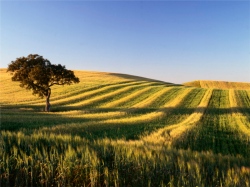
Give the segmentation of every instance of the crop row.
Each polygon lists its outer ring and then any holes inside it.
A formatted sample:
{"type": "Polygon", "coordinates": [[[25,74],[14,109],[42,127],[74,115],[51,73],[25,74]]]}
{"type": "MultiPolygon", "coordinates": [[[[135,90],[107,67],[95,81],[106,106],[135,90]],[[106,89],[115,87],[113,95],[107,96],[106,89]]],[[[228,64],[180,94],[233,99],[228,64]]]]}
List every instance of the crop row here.
{"type": "MultiPolygon", "coordinates": [[[[240,154],[246,157],[250,154],[250,138],[246,134],[239,130],[239,126],[242,125],[237,122],[234,115],[233,116],[230,104],[229,91],[227,90],[214,90],[208,106],[204,115],[195,128],[190,131],[188,131],[182,139],[177,140],[174,144],[177,148],[181,148],[194,150],[199,151],[213,151],[214,153],[227,154],[235,155],[240,154]]],[[[248,124],[245,120],[244,125],[248,124]]]]}
{"type": "MultiPolygon", "coordinates": [[[[44,127],[46,131],[50,131],[61,133],[70,133],[86,135],[95,132],[92,136],[97,137],[108,137],[115,132],[129,132],[129,136],[125,135],[125,137],[138,137],[142,133],[149,133],[163,127],[167,127],[167,134],[176,134],[172,132],[178,132],[178,136],[195,124],[201,120],[202,125],[198,125],[195,129],[202,128],[206,123],[213,124],[211,134],[217,128],[221,129],[222,134],[226,131],[238,133],[241,135],[243,131],[247,135],[249,131],[249,122],[247,117],[249,117],[248,104],[245,100],[241,101],[243,91],[214,90],[210,90],[212,99],[209,99],[210,96],[205,96],[205,89],[168,86],[156,84],[128,82],[124,83],[115,84],[89,90],[83,93],[85,100],[75,104],[63,106],[59,105],[54,108],[59,112],[45,113],[36,112],[34,117],[34,111],[22,110],[16,111],[13,117],[13,110],[3,108],[2,113],[3,113],[1,129],[12,130],[23,128],[33,128],[44,127]],[[205,102],[209,102],[209,106],[203,104],[205,102]],[[124,130],[128,127],[134,129],[124,130]],[[133,130],[136,135],[132,135],[133,130]],[[213,126],[217,124],[218,128],[213,126]],[[236,110],[241,112],[234,112],[236,110]],[[99,135],[103,132],[103,135],[99,135]]],[[[209,124],[206,128],[210,128],[209,124]]]]}
{"type": "MultiPolygon", "coordinates": [[[[134,86],[134,83],[122,83],[123,87],[116,90],[109,90],[109,92],[90,96],[87,101],[92,99],[91,107],[73,106],[68,105],[64,106],[58,105],[58,112],[47,113],[25,110],[25,106],[22,110],[16,110],[14,117],[13,114],[14,109],[3,109],[2,129],[15,130],[22,128],[27,128],[31,129],[44,127],[48,131],[56,131],[59,133],[68,133],[81,134],[85,136],[91,134],[96,137],[111,136],[116,136],[111,133],[124,132],[130,132],[124,135],[126,137],[137,137],[146,130],[148,133],[173,122],[179,121],[187,117],[191,114],[203,96],[205,90],[199,89],[188,89],[181,87],[168,87],[160,84],[144,86],[145,83],[134,86]],[[106,98],[110,96],[110,94],[114,97],[120,97],[120,99],[117,98],[118,104],[116,103],[114,108],[103,107],[108,103],[106,98]],[[132,91],[129,95],[119,93],[124,91],[124,89],[132,91]],[[189,102],[190,106],[185,102],[190,100],[192,97],[195,104],[189,102]],[[125,129],[129,126],[134,129],[125,129]],[[93,108],[95,102],[97,108],[93,108]],[[139,95],[133,95],[139,92],[139,95]],[[135,97],[132,100],[131,96],[135,97]]],[[[92,90],[83,94],[93,93],[92,90]]],[[[99,93],[96,89],[94,93],[99,93]]]]}
{"type": "Polygon", "coordinates": [[[15,105],[4,99],[4,104],[1,108],[0,158],[0,186],[192,186],[235,186],[246,187],[250,185],[250,139],[249,135],[250,103],[250,92],[246,90],[230,90],[208,89],[179,86],[157,82],[126,80],[120,77],[119,81],[113,80],[107,73],[106,82],[98,79],[100,84],[89,82],[87,86],[74,86],[63,89],[55,86],[51,100],[52,112],[48,113],[39,111],[45,101],[38,99],[26,100],[15,105]]]}

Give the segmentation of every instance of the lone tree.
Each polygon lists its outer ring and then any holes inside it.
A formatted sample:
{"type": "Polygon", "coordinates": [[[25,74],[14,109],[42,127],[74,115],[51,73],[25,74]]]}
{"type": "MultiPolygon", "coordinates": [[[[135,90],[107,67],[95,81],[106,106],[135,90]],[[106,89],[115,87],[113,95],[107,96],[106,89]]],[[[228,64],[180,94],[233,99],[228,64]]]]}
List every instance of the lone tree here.
{"type": "Polygon", "coordinates": [[[75,76],[73,71],[67,69],[60,64],[56,65],[50,63],[50,61],[37,54],[31,54],[26,57],[22,57],[18,58],[14,61],[11,62],[8,66],[7,72],[12,72],[13,76],[11,81],[18,81],[21,83],[20,86],[29,90],[33,90],[33,94],[38,96],[42,98],[46,96],[46,104],[45,111],[50,111],[50,105],[49,98],[50,100],[51,91],[50,87],[54,85],[69,85],[75,83],[79,83],[79,79],[75,76]]]}

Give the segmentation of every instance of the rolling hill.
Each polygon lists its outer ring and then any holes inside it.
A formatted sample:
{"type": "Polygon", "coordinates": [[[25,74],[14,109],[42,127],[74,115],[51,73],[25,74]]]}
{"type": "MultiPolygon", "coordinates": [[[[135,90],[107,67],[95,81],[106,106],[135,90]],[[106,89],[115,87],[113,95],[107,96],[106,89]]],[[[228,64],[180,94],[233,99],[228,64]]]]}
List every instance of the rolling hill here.
{"type": "Polygon", "coordinates": [[[82,71],[75,71],[81,82],[70,86],[58,86],[52,87],[51,103],[52,108],[50,113],[43,112],[45,101],[32,95],[30,91],[23,90],[16,82],[11,82],[10,76],[5,69],[1,69],[0,88],[1,119],[0,158],[0,184],[4,186],[50,186],[54,185],[61,186],[241,186],[250,186],[250,94],[249,83],[233,83],[213,81],[196,81],[180,85],[124,74],[82,71]]]}
{"type": "Polygon", "coordinates": [[[219,81],[200,80],[199,80],[195,81],[193,81],[184,83],[184,85],[188,86],[192,86],[196,87],[205,88],[224,89],[228,89],[245,90],[249,90],[250,88],[250,83],[239,82],[235,82],[219,81]]]}

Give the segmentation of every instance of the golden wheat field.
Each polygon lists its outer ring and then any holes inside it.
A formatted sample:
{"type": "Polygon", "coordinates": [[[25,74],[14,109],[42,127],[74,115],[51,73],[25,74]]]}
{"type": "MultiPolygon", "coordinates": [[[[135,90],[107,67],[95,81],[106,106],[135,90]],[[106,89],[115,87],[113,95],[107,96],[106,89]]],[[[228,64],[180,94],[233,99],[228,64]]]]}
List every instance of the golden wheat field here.
{"type": "Polygon", "coordinates": [[[188,86],[192,86],[204,88],[225,89],[235,89],[240,90],[238,89],[245,90],[249,90],[250,88],[250,83],[244,82],[236,82],[218,81],[200,80],[199,81],[195,81],[189,82],[184,83],[184,85],[188,86]]]}
{"type": "Polygon", "coordinates": [[[195,81],[180,85],[124,74],[83,71],[75,71],[75,75],[80,78],[80,83],[68,86],[52,86],[51,103],[51,112],[44,112],[45,100],[32,95],[31,92],[20,87],[18,82],[12,82],[10,73],[6,73],[6,69],[0,69],[0,103],[1,107],[0,158],[0,186],[93,186],[142,186],[176,186],[205,187],[209,186],[250,187],[250,83],[235,83],[215,81],[195,81]]]}

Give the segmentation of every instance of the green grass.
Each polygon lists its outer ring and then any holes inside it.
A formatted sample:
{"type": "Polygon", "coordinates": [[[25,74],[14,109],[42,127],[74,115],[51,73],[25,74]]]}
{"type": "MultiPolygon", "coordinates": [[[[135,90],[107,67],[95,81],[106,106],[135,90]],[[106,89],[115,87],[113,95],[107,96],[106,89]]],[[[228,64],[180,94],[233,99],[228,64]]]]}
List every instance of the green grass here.
{"type": "MultiPolygon", "coordinates": [[[[32,96],[30,92],[20,89],[17,84],[10,81],[10,76],[1,69],[0,87],[1,118],[0,147],[0,186],[142,186],[231,186],[248,187],[250,183],[250,119],[250,109],[249,90],[212,89],[188,87],[127,75],[93,72],[75,72],[82,82],[76,85],[52,88],[51,102],[53,111],[49,113],[43,112],[44,100],[32,96]]],[[[210,82],[211,85],[219,84],[210,82]]],[[[238,86],[234,82],[233,87],[238,86]]]]}
{"type": "Polygon", "coordinates": [[[250,154],[249,137],[244,136],[237,130],[237,126],[233,120],[231,116],[230,103],[229,104],[228,91],[226,90],[214,90],[213,94],[208,107],[204,116],[195,129],[190,132],[186,134],[185,138],[180,141],[179,139],[175,144],[178,148],[182,148],[194,150],[199,151],[211,151],[218,154],[231,155],[241,155],[246,157],[250,154]]]}

